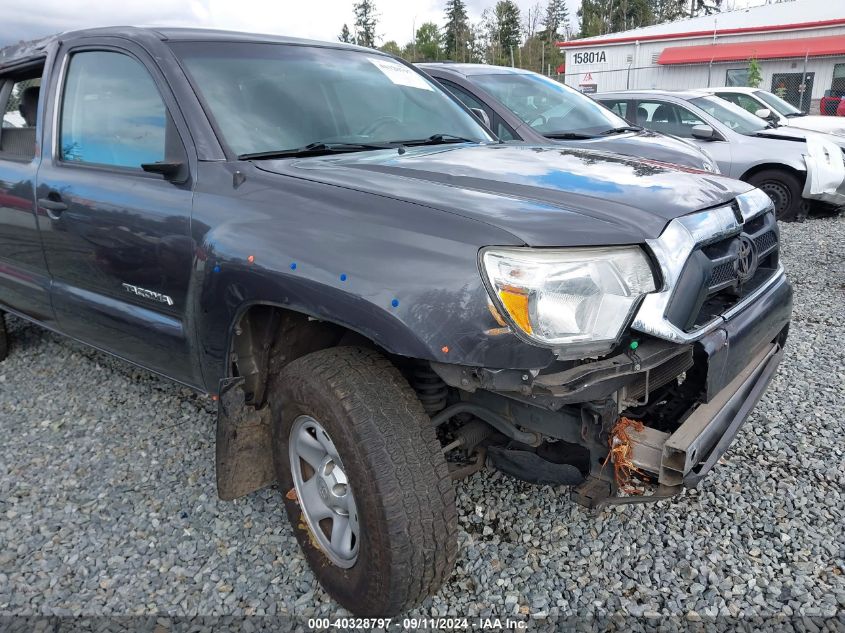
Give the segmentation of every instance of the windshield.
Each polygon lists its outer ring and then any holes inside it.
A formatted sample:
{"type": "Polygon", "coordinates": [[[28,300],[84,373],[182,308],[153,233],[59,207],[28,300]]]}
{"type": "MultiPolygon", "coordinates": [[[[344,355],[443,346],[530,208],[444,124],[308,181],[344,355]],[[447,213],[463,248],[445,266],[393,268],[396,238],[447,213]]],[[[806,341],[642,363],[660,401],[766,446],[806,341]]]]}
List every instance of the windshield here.
{"type": "Polygon", "coordinates": [[[764,91],[755,91],[754,94],[757,98],[765,102],[771,109],[780,114],[785,116],[796,115],[803,115],[803,112],[778,96],[772,93],[764,91]]]}
{"type": "Polygon", "coordinates": [[[594,135],[616,128],[630,126],[627,122],[590,98],[567,86],[536,73],[474,75],[470,79],[499,100],[522,120],[543,135],[551,135],[571,133],[594,135]]]}
{"type": "Polygon", "coordinates": [[[170,45],[182,61],[196,89],[201,95],[227,145],[237,155],[294,150],[316,144],[374,144],[429,139],[435,135],[478,141],[492,140],[475,118],[438,87],[418,72],[399,62],[379,54],[340,49],[278,44],[177,42],[170,45]]]}
{"type": "Polygon", "coordinates": [[[695,105],[737,133],[751,135],[768,127],[768,123],[738,106],[717,97],[708,96],[690,99],[690,103],[695,105]]]}

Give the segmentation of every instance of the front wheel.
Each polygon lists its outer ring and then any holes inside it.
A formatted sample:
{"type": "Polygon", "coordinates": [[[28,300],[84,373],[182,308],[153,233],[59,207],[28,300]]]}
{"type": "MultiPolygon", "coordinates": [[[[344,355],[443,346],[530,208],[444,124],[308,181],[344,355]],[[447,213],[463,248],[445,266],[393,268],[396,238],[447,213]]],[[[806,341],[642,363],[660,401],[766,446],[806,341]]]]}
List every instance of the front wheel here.
{"type": "Polygon", "coordinates": [[[439,441],[414,392],[394,366],[377,352],[348,347],[322,350],[293,361],[274,378],[269,396],[273,419],[273,444],[276,472],[291,526],[317,579],[334,599],[358,616],[391,616],[405,611],[436,591],[453,569],[457,553],[457,522],[454,491],[439,441]]]}
{"type": "Polygon", "coordinates": [[[0,361],[2,361],[7,357],[8,353],[8,334],[5,321],[5,316],[3,312],[0,312],[0,361]]]}
{"type": "Polygon", "coordinates": [[[775,207],[776,217],[782,221],[792,221],[796,219],[804,207],[801,196],[802,186],[799,179],[793,174],[782,170],[773,169],[760,171],[752,176],[746,181],[763,191],[771,198],[775,207]]]}

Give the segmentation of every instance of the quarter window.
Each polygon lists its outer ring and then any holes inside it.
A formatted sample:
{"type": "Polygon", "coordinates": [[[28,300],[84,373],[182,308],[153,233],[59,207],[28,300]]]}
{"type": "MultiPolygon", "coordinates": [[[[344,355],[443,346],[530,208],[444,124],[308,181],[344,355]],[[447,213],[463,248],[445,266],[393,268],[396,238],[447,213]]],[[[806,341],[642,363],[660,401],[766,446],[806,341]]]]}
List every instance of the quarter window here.
{"type": "Polygon", "coordinates": [[[60,140],[60,154],[63,161],[135,168],[164,159],[168,118],[165,107],[151,76],[141,63],[125,54],[111,52],[93,51],[74,54],[70,61],[62,104],[60,140]]]}

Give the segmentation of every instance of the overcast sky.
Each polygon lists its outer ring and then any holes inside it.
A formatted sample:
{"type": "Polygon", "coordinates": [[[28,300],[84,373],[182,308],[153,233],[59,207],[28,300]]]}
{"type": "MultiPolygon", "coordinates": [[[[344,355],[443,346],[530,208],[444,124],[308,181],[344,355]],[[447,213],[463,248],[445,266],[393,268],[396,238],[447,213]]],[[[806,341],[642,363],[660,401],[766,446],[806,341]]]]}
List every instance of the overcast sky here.
{"type": "MultiPolygon", "coordinates": [[[[9,0],[4,6],[0,23],[0,46],[76,28],[109,25],[198,26],[279,34],[325,40],[335,40],[343,25],[354,21],[352,8],[353,0],[61,0],[9,0]]],[[[380,16],[378,31],[382,42],[393,39],[402,44],[412,39],[413,27],[430,20],[442,25],[444,0],[376,0],[380,16]]],[[[466,0],[472,21],[478,20],[483,10],[495,4],[495,0],[466,0]]],[[[570,17],[575,28],[577,21],[575,14],[581,0],[569,0],[570,17]]],[[[516,0],[524,14],[539,0],[516,0]]],[[[757,4],[765,0],[726,0],[733,5],[757,4]]]]}

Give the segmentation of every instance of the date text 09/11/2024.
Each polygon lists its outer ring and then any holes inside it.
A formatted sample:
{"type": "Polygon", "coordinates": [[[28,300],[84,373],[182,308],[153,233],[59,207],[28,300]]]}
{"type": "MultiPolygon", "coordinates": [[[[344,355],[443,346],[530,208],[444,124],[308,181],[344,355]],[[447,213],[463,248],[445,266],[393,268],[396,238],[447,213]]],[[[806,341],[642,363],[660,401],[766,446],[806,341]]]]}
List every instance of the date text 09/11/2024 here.
{"type": "Polygon", "coordinates": [[[487,618],[458,618],[405,618],[400,621],[389,618],[312,618],[308,620],[308,627],[313,630],[344,629],[361,629],[365,630],[376,629],[388,630],[394,628],[405,630],[431,629],[436,630],[450,629],[455,630],[526,630],[528,625],[527,621],[493,617],[487,618]]]}

